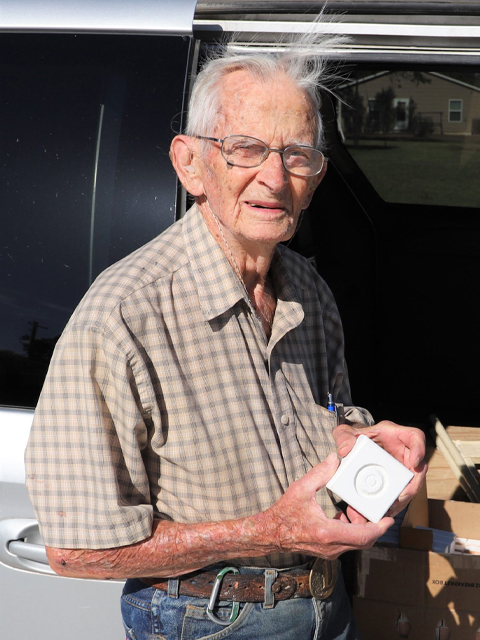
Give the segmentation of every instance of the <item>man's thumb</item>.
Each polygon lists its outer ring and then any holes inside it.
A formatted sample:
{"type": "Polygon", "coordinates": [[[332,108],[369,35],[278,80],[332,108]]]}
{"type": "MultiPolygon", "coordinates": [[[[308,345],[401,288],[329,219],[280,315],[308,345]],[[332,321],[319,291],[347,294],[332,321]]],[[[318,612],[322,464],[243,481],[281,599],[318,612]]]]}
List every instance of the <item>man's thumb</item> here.
{"type": "Polygon", "coordinates": [[[311,469],[305,477],[308,481],[314,491],[317,491],[326,485],[326,484],[332,477],[339,466],[340,460],[338,456],[335,452],[331,452],[323,461],[311,469]]]}

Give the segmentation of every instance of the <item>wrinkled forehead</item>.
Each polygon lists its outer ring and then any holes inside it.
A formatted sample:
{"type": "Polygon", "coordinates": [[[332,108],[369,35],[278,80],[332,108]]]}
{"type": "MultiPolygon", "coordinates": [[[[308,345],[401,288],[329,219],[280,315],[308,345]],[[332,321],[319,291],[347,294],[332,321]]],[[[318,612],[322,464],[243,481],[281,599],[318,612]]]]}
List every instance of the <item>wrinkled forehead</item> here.
{"type": "Polygon", "coordinates": [[[252,135],[266,140],[277,139],[299,141],[312,144],[316,137],[318,122],[316,111],[308,94],[300,88],[285,74],[278,74],[274,78],[263,81],[254,77],[248,72],[242,70],[230,73],[223,78],[219,86],[219,110],[214,133],[220,137],[231,134],[243,134],[252,135]]]}

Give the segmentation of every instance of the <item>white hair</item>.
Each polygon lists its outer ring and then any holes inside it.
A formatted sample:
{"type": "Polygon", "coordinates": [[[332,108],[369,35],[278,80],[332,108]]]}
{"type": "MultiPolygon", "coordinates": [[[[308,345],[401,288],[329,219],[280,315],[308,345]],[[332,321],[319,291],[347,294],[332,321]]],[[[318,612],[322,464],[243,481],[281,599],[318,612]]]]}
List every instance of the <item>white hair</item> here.
{"type": "MultiPolygon", "coordinates": [[[[346,37],[335,35],[326,35],[313,28],[306,33],[285,36],[282,49],[270,52],[235,52],[225,46],[220,50],[210,54],[195,82],[190,101],[186,130],[186,135],[211,135],[221,112],[221,81],[227,75],[235,71],[242,70],[248,72],[256,80],[267,83],[275,80],[280,75],[284,75],[294,83],[300,90],[304,91],[317,115],[317,122],[314,144],[321,150],[324,146],[324,130],[320,112],[321,101],[319,92],[323,90],[330,91],[331,85],[337,74],[331,70],[324,50],[331,50],[345,43],[346,37]]],[[[318,24],[323,17],[322,13],[313,24],[318,24]]]]}

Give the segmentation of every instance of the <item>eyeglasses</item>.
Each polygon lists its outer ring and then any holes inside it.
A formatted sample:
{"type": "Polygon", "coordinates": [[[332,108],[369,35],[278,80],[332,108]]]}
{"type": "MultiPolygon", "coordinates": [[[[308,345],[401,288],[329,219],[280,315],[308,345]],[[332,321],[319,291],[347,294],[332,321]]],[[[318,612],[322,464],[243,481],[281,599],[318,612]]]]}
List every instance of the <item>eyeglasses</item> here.
{"type": "Polygon", "coordinates": [[[296,176],[309,177],[319,174],[322,170],[326,159],[323,153],[313,147],[306,145],[294,145],[281,149],[268,147],[266,143],[256,138],[242,135],[229,135],[222,139],[197,135],[196,138],[221,143],[221,152],[228,165],[244,168],[253,168],[262,164],[267,158],[271,152],[278,152],[282,157],[283,165],[288,172],[296,176]]]}

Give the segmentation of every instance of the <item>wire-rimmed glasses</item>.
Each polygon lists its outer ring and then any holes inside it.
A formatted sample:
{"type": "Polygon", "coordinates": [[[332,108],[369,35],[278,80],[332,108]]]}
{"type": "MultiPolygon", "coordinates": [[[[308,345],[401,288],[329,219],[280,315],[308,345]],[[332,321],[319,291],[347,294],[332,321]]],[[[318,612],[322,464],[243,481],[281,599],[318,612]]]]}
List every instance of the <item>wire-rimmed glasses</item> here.
{"type": "Polygon", "coordinates": [[[254,137],[243,135],[229,135],[222,139],[206,136],[197,135],[196,138],[212,141],[221,144],[221,153],[228,165],[244,168],[253,168],[262,164],[272,151],[281,154],[283,164],[286,170],[293,175],[303,177],[311,177],[319,174],[322,170],[326,159],[323,153],[312,146],[299,144],[289,146],[283,149],[275,148],[269,148],[265,142],[254,137]]]}

